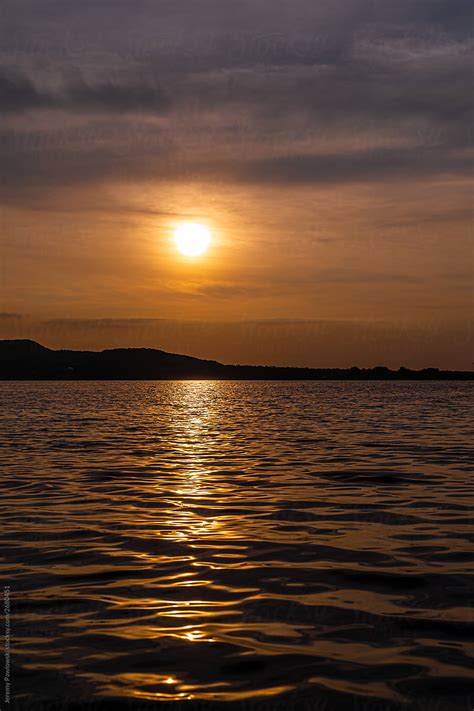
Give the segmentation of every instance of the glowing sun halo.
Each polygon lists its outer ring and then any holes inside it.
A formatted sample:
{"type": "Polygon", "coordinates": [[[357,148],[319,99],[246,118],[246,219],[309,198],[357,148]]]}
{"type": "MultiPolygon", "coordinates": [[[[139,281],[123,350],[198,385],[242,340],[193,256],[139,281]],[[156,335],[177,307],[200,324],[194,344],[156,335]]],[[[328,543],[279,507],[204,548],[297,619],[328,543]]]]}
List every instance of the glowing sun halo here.
{"type": "Polygon", "coordinates": [[[177,227],[175,231],[175,241],[179,252],[183,255],[189,257],[193,257],[201,255],[207,250],[211,240],[211,235],[208,229],[203,225],[195,223],[186,223],[177,227]]]}

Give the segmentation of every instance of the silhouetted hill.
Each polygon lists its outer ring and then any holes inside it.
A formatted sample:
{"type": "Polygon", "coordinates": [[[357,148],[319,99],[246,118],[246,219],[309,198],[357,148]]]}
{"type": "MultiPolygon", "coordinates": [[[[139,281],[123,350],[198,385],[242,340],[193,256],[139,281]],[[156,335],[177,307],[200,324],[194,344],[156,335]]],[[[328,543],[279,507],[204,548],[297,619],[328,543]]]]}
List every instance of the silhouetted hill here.
{"type": "Polygon", "coordinates": [[[138,380],[211,379],[234,380],[309,380],[313,379],[328,380],[342,379],[349,380],[474,380],[474,371],[442,371],[431,368],[415,371],[404,368],[394,371],[382,366],[369,369],[318,369],[287,367],[225,365],[215,361],[205,360],[149,348],[125,348],[97,351],[51,350],[31,340],[2,340],[0,344],[0,380],[138,380]]]}

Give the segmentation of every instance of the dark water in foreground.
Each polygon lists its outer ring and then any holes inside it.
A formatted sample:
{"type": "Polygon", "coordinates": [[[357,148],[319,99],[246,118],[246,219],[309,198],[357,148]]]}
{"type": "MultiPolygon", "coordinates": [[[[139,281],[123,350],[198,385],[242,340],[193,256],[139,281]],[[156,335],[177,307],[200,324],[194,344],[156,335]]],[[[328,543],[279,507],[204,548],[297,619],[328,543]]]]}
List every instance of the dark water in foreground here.
{"type": "Polygon", "coordinates": [[[370,709],[471,710],[474,686],[472,670],[473,576],[468,574],[474,528],[472,520],[472,431],[469,408],[473,390],[470,383],[231,382],[1,383],[2,575],[11,588],[11,708],[68,708],[94,701],[104,708],[144,708],[184,706],[190,709],[370,709]]]}

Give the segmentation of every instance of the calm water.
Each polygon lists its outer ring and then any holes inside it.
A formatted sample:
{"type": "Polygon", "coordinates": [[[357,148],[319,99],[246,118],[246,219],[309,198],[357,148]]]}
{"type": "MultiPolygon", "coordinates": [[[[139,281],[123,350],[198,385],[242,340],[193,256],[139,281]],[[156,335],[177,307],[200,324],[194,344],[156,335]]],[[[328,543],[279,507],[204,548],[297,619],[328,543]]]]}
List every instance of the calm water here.
{"type": "Polygon", "coordinates": [[[473,697],[472,653],[473,579],[468,573],[474,530],[472,515],[472,383],[229,382],[1,383],[2,567],[5,583],[11,585],[12,708],[70,708],[74,701],[118,708],[176,707],[182,701],[187,709],[370,709],[471,710],[473,697]]]}

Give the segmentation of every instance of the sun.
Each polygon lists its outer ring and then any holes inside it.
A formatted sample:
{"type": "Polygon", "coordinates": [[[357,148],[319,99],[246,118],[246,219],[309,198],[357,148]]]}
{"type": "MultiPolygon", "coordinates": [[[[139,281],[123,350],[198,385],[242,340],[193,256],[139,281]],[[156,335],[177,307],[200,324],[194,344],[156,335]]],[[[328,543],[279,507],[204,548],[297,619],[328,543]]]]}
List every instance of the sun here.
{"type": "Polygon", "coordinates": [[[208,249],[211,239],[211,235],[209,230],[204,225],[196,223],[184,223],[177,227],[175,231],[175,241],[179,252],[183,255],[189,257],[195,257],[203,254],[208,249]]]}

